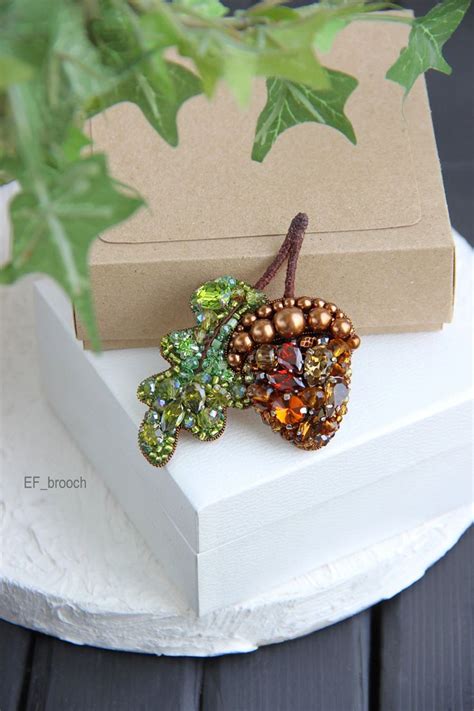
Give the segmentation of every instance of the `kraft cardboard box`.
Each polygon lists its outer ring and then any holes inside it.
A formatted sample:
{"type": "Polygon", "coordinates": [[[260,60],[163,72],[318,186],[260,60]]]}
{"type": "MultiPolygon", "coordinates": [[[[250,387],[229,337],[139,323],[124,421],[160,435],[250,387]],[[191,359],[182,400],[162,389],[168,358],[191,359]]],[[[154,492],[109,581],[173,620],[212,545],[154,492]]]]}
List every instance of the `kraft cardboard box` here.
{"type": "MultiPolygon", "coordinates": [[[[96,151],[106,150],[114,176],[140,190],[148,205],[131,219],[99,237],[91,251],[90,266],[99,331],[105,348],[157,345],[164,332],[192,325],[189,296],[202,282],[229,273],[254,284],[278,249],[295,212],[307,211],[311,223],[301,253],[297,276],[297,294],[325,297],[350,314],[359,333],[370,333],[434,330],[451,320],[454,282],[454,251],[424,78],[419,79],[404,104],[402,88],[383,77],[408,39],[406,26],[365,22],[350,26],[339,35],[331,52],[324,59],[327,66],[356,75],[361,83],[345,106],[359,140],[356,146],[330,127],[308,122],[281,134],[262,165],[250,159],[257,116],[265,102],[265,84],[257,81],[250,109],[241,111],[223,86],[211,102],[200,96],[186,102],[179,115],[180,146],[171,149],[150,126],[133,104],[119,104],[91,121],[90,128],[96,151]]],[[[267,289],[273,299],[283,292],[283,273],[267,289]]],[[[84,327],[78,320],[75,333],[89,345],[84,327]]]]}

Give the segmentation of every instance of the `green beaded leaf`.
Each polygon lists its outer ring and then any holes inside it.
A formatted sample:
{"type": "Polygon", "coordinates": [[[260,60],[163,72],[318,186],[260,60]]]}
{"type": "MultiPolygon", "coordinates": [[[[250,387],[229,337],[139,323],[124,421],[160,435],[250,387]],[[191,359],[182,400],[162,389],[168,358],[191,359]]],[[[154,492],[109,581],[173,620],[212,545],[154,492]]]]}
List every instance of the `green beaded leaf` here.
{"type": "Polygon", "coordinates": [[[142,381],[137,392],[138,399],[149,407],[139,431],[139,447],[149,462],[155,466],[165,466],[175,450],[179,429],[185,429],[201,441],[208,441],[218,438],[225,429],[227,407],[247,408],[250,404],[246,395],[247,381],[229,367],[226,356],[228,342],[242,314],[267,302],[266,295],[245,283],[227,275],[205,283],[194,292],[191,298],[191,307],[195,314],[197,323],[195,327],[169,333],[162,338],[160,345],[162,355],[171,364],[170,368],[162,373],[153,375],[142,381]]]}

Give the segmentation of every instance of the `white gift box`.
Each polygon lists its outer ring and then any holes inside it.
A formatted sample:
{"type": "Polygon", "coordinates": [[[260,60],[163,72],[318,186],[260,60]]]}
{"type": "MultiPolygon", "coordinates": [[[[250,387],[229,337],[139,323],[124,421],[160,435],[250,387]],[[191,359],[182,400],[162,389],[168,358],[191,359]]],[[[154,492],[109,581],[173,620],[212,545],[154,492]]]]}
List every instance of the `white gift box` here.
{"type": "Polygon", "coordinates": [[[199,615],[245,600],[303,573],[409,529],[469,502],[471,498],[470,288],[469,283],[471,252],[461,243],[462,264],[458,271],[458,290],[454,321],[441,332],[366,337],[353,358],[353,375],[349,410],[339,432],[327,447],[314,453],[297,450],[272,433],[253,410],[229,411],[227,428],[222,437],[213,443],[202,443],[183,433],[171,462],[163,470],[151,467],[137,450],[137,431],[146,408],[135,398],[139,381],[167,366],[156,349],[137,349],[91,354],[75,339],[71,306],[63,294],[53,283],[43,279],[36,284],[37,323],[40,363],[45,390],[52,406],[130,517],[171,579],[199,615]]]}

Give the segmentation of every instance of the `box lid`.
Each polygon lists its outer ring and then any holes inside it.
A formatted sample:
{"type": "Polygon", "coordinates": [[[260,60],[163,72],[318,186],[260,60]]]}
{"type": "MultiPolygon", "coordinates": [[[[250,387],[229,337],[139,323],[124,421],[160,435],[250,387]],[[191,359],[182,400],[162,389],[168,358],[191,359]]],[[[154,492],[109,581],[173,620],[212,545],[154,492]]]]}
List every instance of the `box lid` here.
{"type": "Polygon", "coordinates": [[[172,149],[152,128],[135,105],[121,104],[94,118],[91,127],[95,149],[107,151],[114,175],[137,188],[148,204],[131,220],[109,231],[102,238],[105,242],[133,244],[215,239],[284,234],[291,215],[301,209],[309,214],[311,232],[318,233],[379,230],[416,224],[422,216],[408,124],[402,111],[402,94],[399,86],[385,79],[386,70],[395,60],[407,37],[406,26],[384,26],[377,22],[350,26],[338,37],[330,54],[324,58],[327,66],[356,76],[361,82],[347,102],[346,111],[353,124],[358,142],[356,146],[334,129],[315,123],[302,124],[282,134],[262,164],[250,160],[257,118],[265,102],[266,93],[264,81],[256,82],[253,99],[248,110],[240,110],[224,86],[211,102],[201,96],[186,102],[179,114],[180,147],[172,149]]]}

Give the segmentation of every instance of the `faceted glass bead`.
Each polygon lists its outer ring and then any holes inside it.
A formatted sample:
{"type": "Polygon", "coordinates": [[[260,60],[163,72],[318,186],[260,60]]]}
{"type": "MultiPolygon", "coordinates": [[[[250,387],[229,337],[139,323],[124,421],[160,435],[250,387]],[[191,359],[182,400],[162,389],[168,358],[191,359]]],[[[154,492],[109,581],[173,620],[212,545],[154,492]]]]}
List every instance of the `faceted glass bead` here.
{"type": "Polygon", "coordinates": [[[166,405],[168,403],[175,399],[179,392],[180,384],[179,380],[175,378],[166,378],[156,384],[155,391],[155,398],[153,406],[156,410],[162,410],[166,405]]]}
{"type": "Polygon", "coordinates": [[[186,409],[194,413],[200,412],[204,406],[206,395],[204,386],[194,382],[187,386],[184,392],[184,402],[186,409]]]}
{"type": "Polygon", "coordinates": [[[247,389],[247,396],[251,399],[254,406],[257,410],[261,411],[267,409],[270,403],[270,399],[273,392],[272,388],[268,387],[268,385],[264,383],[252,383],[247,389]]]}
{"type": "Polygon", "coordinates": [[[155,393],[156,385],[156,381],[154,375],[153,377],[148,378],[141,383],[139,387],[137,392],[138,398],[144,400],[144,399],[148,400],[153,398],[155,393]]]}
{"type": "Polygon", "coordinates": [[[283,343],[278,349],[277,357],[278,359],[278,363],[285,369],[294,372],[301,373],[303,365],[303,359],[301,351],[299,348],[291,343],[283,343]]]}
{"type": "Polygon", "coordinates": [[[329,342],[328,347],[332,350],[333,354],[337,361],[333,370],[333,374],[337,374],[342,375],[349,371],[351,360],[351,351],[347,343],[340,339],[334,339],[329,342]]]}
{"type": "Polygon", "coordinates": [[[216,436],[222,430],[225,418],[224,412],[216,408],[206,408],[197,415],[196,424],[199,428],[198,436],[202,436],[204,438],[211,438],[216,436]]]}
{"type": "Polygon", "coordinates": [[[207,395],[207,401],[210,406],[215,408],[218,407],[225,407],[229,406],[231,399],[230,393],[221,385],[215,383],[212,388],[207,395]]]}
{"type": "Polygon", "coordinates": [[[275,367],[277,363],[277,359],[276,354],[274,347],[268,344],[264,344],[259,347],[255,353],[255,363],[258,368],[263,371],[267,371],[271,370],[275,367]]]}
{"type": "Polygon", "coordinates": [[[233,396],[236,400],[240,400],[246,397],[246,388],[244,384],[242,383],[237,383],[232,386],[231,391],[233,396]]]}
{"type": "Polygon", "coordinates": [[[303,400],[296,395],[291,395],[287,397],[277,394],[272,397],[271,404],[271,410],[277,420],[283,424],[290,425],[296,424],[302,420],[307,412],[307,408],[303,400]]]}
{"type": "Polygon", "coordinates": [[[184,419],[184,406],[178,401],[173,401],[164,408],[161,419],[161,429],[167,433],[174,433],[184,419]]]}
{"type": "Polygon", "coordinates": [[[188,429],[192,429],[195,425],[196,421],[194,414],[190,413],[186,413],[183,420],[183,424],[184,428],[188,429]]]}
{"type": "Polygon", "coordinates": [[[207,282],[197,289],[192,298],[191,303],[193,310],[198,311],[204,311],[209,310],[219,312],[228,305],[232,297],[236,282],[235,278],[226,276],[207,282]]]}
{"type": "Polygon", "coordinates": [[[327,413],[332,413],[343,405],[348,398],[349,394],[349,389],[346,380],[340,377],[331,377],[327,382],[325,386],[326,407],[327,413]]]}
{"type": "Polygon", "coordinates": [[[304,383],[302,379],[285,370],[279,370],[278,372],[272,373],[268,376],[268,380],[273,386],[277,390],[281,392],[287,392],[296,390],[299,388],[304,388],[304,383]]]}
{"type": "Polygon", "coordinates": [[[146,415],[140,430],[139,437],[142,442],[150,447],[155,447],[162,444],[164,440],[164,434],[159,425],[160,423],[160,419],[156,412],[150,411],[146,415]]]}
{"type": "Polygon", "coordinates": [[[309,349],[306,353],[304,365],[304,373],[307,383],[311,386],[315,385],[323,380],[329,375],[333,365],[333,351],[324,345],[320,345],[309,349]]]}
{"type": "Polygon", "coordinates": [[[298,395],[305,403],[309,409],[319,409],[323,406],[325,399],[325,392],[323,388],[319,387],[308,387],[298,393],[298,395]]]}

